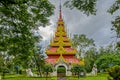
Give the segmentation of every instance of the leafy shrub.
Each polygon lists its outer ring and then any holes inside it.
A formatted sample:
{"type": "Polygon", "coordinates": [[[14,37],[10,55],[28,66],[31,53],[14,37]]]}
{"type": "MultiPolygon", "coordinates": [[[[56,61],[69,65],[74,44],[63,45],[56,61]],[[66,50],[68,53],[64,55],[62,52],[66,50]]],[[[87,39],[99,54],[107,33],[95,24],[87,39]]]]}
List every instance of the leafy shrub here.
{"type": "Polygon", "coordinates": [[[118,54],[114,54],[110,53],[112,54],[105,54],[99,57],[95,62],[95,63],[97,66],[99,70],[106,70],[106,69],[116,65],[120,65],[120,55],[118,54]]]}
{"type": "Polygon", "coordinates": [[[59,67],[57,70],[58,73],[65,73],[66,71],[67,70],[63,67],[59,67]]]}
{"type": "Polygon", "coordinates": [[[0,68],[0,72],[9,73],[9,69],[7,68],[0,68]]]}
{"type": "Polygon", "coordinates": [[[71,70],[73,72],[85,72],[84,66],[76,65],[74,65],[71,70]]]}
{"type": "Polygon", "coordinates": [[[120,66],[117,65],[112,67],[107,70],[110,77],[108,78],[109,80],[120,80],[120,66]],[[110,78],[111,77],[111,78],[110,78]]]}
{"type": "Polygon", "coordinates": [[[51,65],[45,65],[43,71],[47,73],[52,72],[53,72],[52,67],[51,65]]]}
{"type": "Polygon", "coordinates": [[[74,65],[71,70],[72,73],[76,75],[74,76],[78,75],[78,79],[81,75],[83,78],[86,74],[86,72],[84,66],[78,65],[74,65]]]}

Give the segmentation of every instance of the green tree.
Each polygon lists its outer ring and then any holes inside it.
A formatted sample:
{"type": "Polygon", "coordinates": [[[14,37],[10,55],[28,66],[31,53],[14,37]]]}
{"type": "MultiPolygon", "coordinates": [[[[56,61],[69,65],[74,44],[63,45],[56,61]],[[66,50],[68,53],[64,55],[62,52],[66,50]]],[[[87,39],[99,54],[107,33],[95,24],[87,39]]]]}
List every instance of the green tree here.
{"type": "Polygon", "coordinates": [[[89,48],[93,47],[94,45],[95,47],[94,40],[92,39],[90,39],[86,37],[87,36],[83,34],[81,35],[76,35],[78,34],[74,35],[72,39],[73,45],[73,47],[77,49],[78,51],[79,56],[81,56],[81,53],[84,53],[86,49],[87,50],[89,48]]]}
{"type": "Polygon", "coordinates": [[[36,30],[39,26],[43,26],[47,25],[49,21],[48,17],[53,14],[53,10],[54,8],[52,4],[47,0],[13,0],[1,0],[0,3],[0,37],[0,52],[4,51],[5,53],[6,51],[9,55],[13,55],[14,57],[14,61],[17,61],[14,63],[20,63],[20,65],[22,60],[23,62],[21,63],[28,65],[28,63],[27,63],[31,58],[34,52],[34,50],[36,39],[35,40],[33,33],[34,35],[34,30],[36,30]],[[27,60],[24,60],[25,59],[27,60]]]}
{"type": "Polygon", "coordinates": [[[43,52],[40,46],[37,46],[37,49],[34,54],[34,58],[38,71],[38,72],[40,76],[41,78],[42,76],[42,71],[44,68],[45,62],[44,58],[45,60],[43,53],[43,52]]]}
{"type": "Polygon", "coordinates": [[[116,80],[120,80],[120,66],[116,65],[117,66],[114,66],[108,69],[107,70],[110,77],[108,77],[108,80],[116,80]],[[112,76],[112,79],[111,78],[112,76]]]}
{"type": "Polygon", "coordinates": [[[119,51],[118,49],[116,49],[116,47],[114,45],[110,45],[104,48],[104,47],[102,47],[97,50],[97,53],[95,58],[95,63],[97,63],[97,65],[99,70],[105,70],[107,67],[113,66],[113,65],[117,65],[119,60],[118,57],[120,56],[119,51]],[[116,58],[116,61],[115,61],[116,58]],[[111,60],[113,60],[111,61],[111,60]],[[110,62],[112,62],[110,63],[110,62]],[[102,61],[103,61],[103,62],[102,61]],[[104,64],[105,63],[105,64],[104,64]],[[114,64],[113,64],[114,63],[114,64]]]}
{"type": "Polygon", "coordinates": [[[96,1],[98,0],[67,0],[64,5],[67,7],[71,8],[71,9],[75,8],[81,11],[87,15],[93,14],[94,16],[96,14],[96,10],[95,5],[96,7],[96,1]]]}
{"type": "Polygon", "coordinates": [[[98,51],[98,55],[99,57],[106,54],[118,53],[118,51],[115,47],[114,45],[108,45],[108,46],[104,48],[105,47],[100,47],[98,51]]]}
{"type": "MultiPolygon", "coordinates": [[[[114,30],[117,34],[117,38],[120,38],[120,15],[116,16],[116,17],[114,21],[112,21],[113,28],[111,29],[114,30]]],[[[120,10],[120,0],[116,0],[114,4],[112,5],[108,11],[110,13],[113,15],[116,11],[120,10]]],[[[117,46],[120,51],[120,46],[118,41],[117,43],[117,46]]]]}
{"type": "Polygon", "coordinates": [[[84,59],[85,63],[85,68],[87,72],[91,72],[93,66],[98,57],[98,53],[96,49],[97,48],[90,48],[90,49],[86,51],[84,59]]]}
{"type": "MultiPolygon", "coordinates": [[[[113,31],[114,29],[117,33],[117,37],[120,38],[120,14],[118,17],[117,15],[115,21],[112,21],[113,27],[113,31]]],[[[108,11],[108,12],[112,14],[119,10],[120,10],[120,0],[116,0],[116,2],[112,5],[108,11]]]]}
{"type": "Polygon", "coordinates": [[[76,65],[74,65],[71,70],[73,74],[74,72],[75,76],[78,75],[78,79],[80,77],[80,73],[83,72],[85,76],[85,72],[86,72],[84,68],[84,66],[76,65]]]}
{"type": "Polygon", "coordinates": [[[113,53],[109,54],[105,54],[99,57],[95,62],[97,65],[99,70],[104,70],[112,66],[116,65],[120,65],[120,58],[119,60],[120,55],[118,54],[113,53]]]}
{"type": "Polygon", "coordinates": [[[36,41],[36,39],[34,35],[34,30],[37,30],[39,26],[44,26],[48,25],[49,21],[48,17],[52,15],[53,14],[53,10],[54,8],[52,4],[47,0],[0,0],[0,53],[2,52],[6,52],[8,55],[13,56],[14,56],[14,58],[13,60],[15,65],[22,65],[26,68],[27,68],[31,59],[34,54],[35,45],[36,41]]]}
{"type": "Polygon", "coordinates": [[[53,72],[52,67],[51,65],[45,65],[44,68],[43,72],[44,71],[46,75],[46,80],[47,80],[48,76],[49,73],[52,72],[53,72]]]}
{"type": "Polygon", "coordinates": [[[0,54],[0,72],[3,77],[4,80],[5,74],[5,73],[9,73],[10,69],[9,71],[8,66],[9,65],[7,59],[8,61],[8,55],[6,53],[2,52],[0,54]]]}
{"type": "Polygon", "coordinates": [[[1,68],[4,62],[4,59],[2,53],[0,53],[0,68],[1,68]]]}
{"type": "Polygon", "coordinates": [[[117,50],[120,55],[120,41],[118,41],[116,47],[117,50]]]}
{"type": "MultiPolygon", "coordinates": [[[[96,10],[97,12],[96,8],[96,4],[98,0],[69,0],[71,1],[67,0],[64,5],[67,7],[71,8],[71,9],[75,8],[81,11],[87,15],[91,15],[92,13],[92,15],[96,14],[96,10]]],[[[116,16],[115,20],[111,22],[113,26],[114,27],[110,30],[114,30],[117,34],[117,38],[120,38],[120,15],[116,16]]],[[[115,0],[113,4],[108,10],[109,13],[113,15],[114,15],[115,12],[119,10],[120,10],[120,0],[115,0]]],[[[120,47],[120,46],[116,46],[119,47],[120,47]]]]}

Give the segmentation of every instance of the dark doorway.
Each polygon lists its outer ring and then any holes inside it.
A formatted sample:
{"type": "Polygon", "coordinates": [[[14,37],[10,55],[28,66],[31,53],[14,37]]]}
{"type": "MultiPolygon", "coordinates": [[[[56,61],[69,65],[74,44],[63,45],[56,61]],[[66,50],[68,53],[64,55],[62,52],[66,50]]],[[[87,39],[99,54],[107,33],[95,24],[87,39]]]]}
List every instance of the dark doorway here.
{"type": "Polygon", "coordinates": [[[59,66],[57,69],[57,77],[61,78],[66,77],[66,68],[63,66],[59,66]]]}

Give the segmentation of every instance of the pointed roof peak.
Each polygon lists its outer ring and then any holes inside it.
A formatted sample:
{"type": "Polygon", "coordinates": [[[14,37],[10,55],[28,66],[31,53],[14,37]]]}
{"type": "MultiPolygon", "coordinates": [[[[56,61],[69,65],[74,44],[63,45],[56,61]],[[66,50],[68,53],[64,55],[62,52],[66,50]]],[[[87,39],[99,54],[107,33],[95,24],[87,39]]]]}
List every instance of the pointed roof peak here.
{"type": "Polygon", "coordinates": [[[60,1],[60,10],[61,8],[61,0],[60,1]]]}
{"type": "Polygon", "coordinates": [[[60,5],[59,9],[60,7],[59,16],[59,21],[63,20],[62,17],[62,9],[61,4],[61,0],[60,1],[60,5]]]}

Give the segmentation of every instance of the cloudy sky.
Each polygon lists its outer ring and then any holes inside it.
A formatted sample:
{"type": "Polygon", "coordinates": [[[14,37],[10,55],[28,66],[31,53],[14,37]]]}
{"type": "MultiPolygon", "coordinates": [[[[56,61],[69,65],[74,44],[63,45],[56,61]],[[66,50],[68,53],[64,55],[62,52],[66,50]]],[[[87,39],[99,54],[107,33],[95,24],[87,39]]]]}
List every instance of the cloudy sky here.
{"type": "MultiPolygon", "coordinates": [[[[98,0],[96,7],[97,7],[97,15],[93,15],[87,16],[81,12],[75,9],[71,10],[70,9],[65,7],[66,6],[62,6],[62,14],[65,22],[65,24],[69,32],[69,34],[84,34],[88,37],[94,39],[97,46],[105,46],[112,43],[116,41],[116,38],[112,38],[115,37],[116,33],[113,31],[111,31],[111,26],[112,28],[111,21],[113,21],[114,20],[116,15],[118,15],[119,12],[117,12],[113,15],[112,15],[108,13],[107,12],[107,11],[112,4],[113,4],[115,0],[98,0]]],[[[50,18],[51,25],[50,25],[45,28],[40,27],[39,30],[40,34],[43,36],[43,40],[42,44],[44,45],[48,45],[48,43],[50,39],[54,34],[54,32],[56,28],[56,23],[58,19],[59,13],[59,8],[60,0],[48,0],[54,5],[55,5],[55,11],[54,11],[55,13],[50,18]]],[[[61,0],[62,1],[62,5],[65,1],[66,0],[61,0]]]]}

